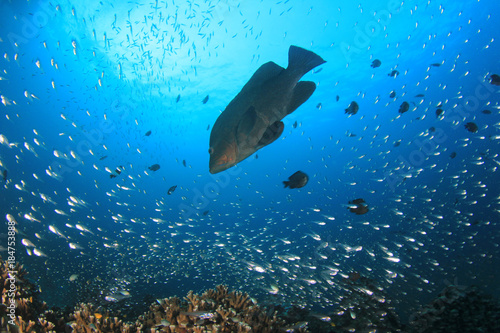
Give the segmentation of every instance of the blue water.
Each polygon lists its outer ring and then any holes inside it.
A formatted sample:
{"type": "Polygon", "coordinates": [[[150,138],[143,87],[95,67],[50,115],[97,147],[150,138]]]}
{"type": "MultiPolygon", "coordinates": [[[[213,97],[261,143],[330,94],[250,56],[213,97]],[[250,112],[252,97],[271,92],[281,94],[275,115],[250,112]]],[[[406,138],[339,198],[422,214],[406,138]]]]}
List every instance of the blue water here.
{"type": "Polygon", "coordinates": [[[8,170],[0,195],[1,214],[11,214],[17,221],[16,261],[23,263],[42,291],[41,297],[53,306],[72,306],[80,300],[107,304],[103,297],[117,290],[129,290],[131,297],[122,301],[123,307],[142,302],[147,294],[153,299],[203,290],[221,283],[249,293],[258,300],[301,305],[325,313],[333,313],[344,291],[342,282],[353,270],[378,282],[403,318],[409,316],[449,284],[476,285],[497,297],[500,293],[497,281],[499,262],[499,88],[489,83],[491,75],[500,72],[497,30],[500,4],[495,0],[469,1],[363,1],[350,4],[334,0],[242,1],[11,1],[0,1],[0,93],[2,97],[0,125],[0,171],[8,170]],[[309,49],[328,61],[302,77],[318,85],[312,97],[284,120],[285,129],[280,139],[227,171],[213,176],[208,171],[210,129],[219,115],[256,70],[268,60],[286,68],[290,44],[309,49]],[[309,183],[301,189],[284,189],[282,182],[299,169],[309,175],[309,183]],[[360,216],[348,212],[348,201],[364,197],[371,211],[360,216]],[[353,100],[359,104],[359,112],[349,117],[344,111],[353,100]],[[404,100],[411,104],[408,113],[397,113],[404,100]],[[475,122],[479,131],[471,134],[463,125],[475,122]],[[157,172],[147,170],[153,163],[162,166],[157,172]],[[369,67],[374,59],[380,59],[381,67],[369,67]],[[440,118],[435,115],[439,103],[444,112],[440,118]],[[36,247],[22,245],[23,239],[30,240],[36,247]],[[388,75],[394,69],[400,72],[395,78],[388,75]],[[176,185],[175,192],[167,196],[169,187],[176,185]]]}

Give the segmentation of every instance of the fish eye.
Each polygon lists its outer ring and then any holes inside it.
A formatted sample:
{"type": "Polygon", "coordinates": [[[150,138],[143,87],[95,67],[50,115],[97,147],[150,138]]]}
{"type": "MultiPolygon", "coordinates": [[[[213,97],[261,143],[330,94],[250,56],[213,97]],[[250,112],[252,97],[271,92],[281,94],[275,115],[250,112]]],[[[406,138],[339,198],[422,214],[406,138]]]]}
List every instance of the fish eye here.
{"type": "Polygon", "coordinates": [[[209,154],[213,154],[214,150],[211,146],[208,151],[209,154]]]}

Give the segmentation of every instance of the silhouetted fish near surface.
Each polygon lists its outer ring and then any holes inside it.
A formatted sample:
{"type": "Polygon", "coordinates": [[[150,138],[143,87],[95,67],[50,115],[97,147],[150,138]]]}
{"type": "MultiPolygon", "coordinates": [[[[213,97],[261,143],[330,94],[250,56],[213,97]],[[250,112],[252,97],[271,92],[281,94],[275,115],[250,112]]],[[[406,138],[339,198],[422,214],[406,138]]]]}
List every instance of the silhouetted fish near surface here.
{"type": "Polygon", "coordinates": [[[336,97],[336,101],[338,102],[340,98],[338,94],[336,97]]]}
{"type": "Polygon", "coordinates": [[[452,159],[456,157],[457,153],[456,152],[452,152],[450,155],[451,160],[452,159]]]}
{"type": "Polygon", "coordinates": [[[399,75],[399,71],[396,70],[392,70],[391,73],[387,74],[389,75],[387,76],[396,77],[399,75]]]}
{"type": "Polygon", "coordinates": [[[439,108],[436,110],[436,117],[440,117],[443,112],[443,109],[439,108]]]}
{"type": "Polygon", "coordinates": [[[107,158],[109,156],[106,155],[104,156],[103,156],[98,160],[103,160],[107,158]]]}
{"type": "Polygon", "coordinates": [[[175,190],[177,186],[178,185],[173,185],[175,186],[170,187],[167,193],[169,195],[171,195],[175,190]]]}
{"type": "Polygon", "coordinates": [[[375,59],[370,66],[373,68],[376,68],[380,66],[381,65],[381,61],[379,59],[375,59]]]}
{"type": "Polygon", "coordinates": [[[345,109],[345,113],[350,115],[354,115],[358,112],[359,108],[359,105],[354,101],[353,100],[347,109],[345,109]]]}
{"type": "Polygon", "coordinates": [[[209,95],[207,95],[202,101],[203,104],[206,104],[207,103],[209,99],[209,95]]]}
{"type": "Polygon", "coordinates": [[[409,103],[405,101],[401,104],[398,112],[402,114],[403,113],[407,112],[409,109],[409,103]]]}
{"type": "Polygon", "coordinates": [[[151,130],[150,130],[146,132],[145,135],[146,136],[150,136],[152,132],[151,130]]]}
{"type": "Polygon", "coordinates": [[[117,177],[118,174],[119,176],[124,168],[123,166],[120,166],[116,168],[115,171],[117,175],[113,174],[110,175],[110,178],[114,178],[117,177]]]}
{"type": "Polygon", "coordinates": [[[435,67],[437,67],[441,66],[441,63],[434,63],[429,66],[435,67]]]}
{"type": "Polygon", "coordinates": [[[426,95],[422,94],[418,94],[414,97],[423,97],[426,95]]]}
{"type": "Polygon", "coordinates": [[[187,165],[185,160],[183,160],[182,163],[185,168],[187,165]]]}
{"type": "Polygon", "coordinates": [[[496,74],[492,74],[490,77],[490,82],[493,86],[494,85],[500,86],[500,76],[496,74]]]}
{"type": "Polygon", "coordinates": [[[261,66],[219,116],[212,128],[210,139],[209,151],[210,155],[209,168],[210,173],[214,174],[228,169],[279,138],[285,126],[281,120],[300,106],[312,95],[316,87],[315,82],[305,81],[299,81],[301,77],[314,68],[324,63],[323,59],[314,53],[296,46],[290,46],[288,57],[289,66],[285,69],[273,62],[269,62],[261,66]]]}
{"type": "Polygon", "coordinates": [[[6,182],[7,178],[7,170],[3,170],[2,173],[2,177],[4,182],[6,182]]]}
{"type": "Polygon", "coordinates": [[[489,114],[493,113],[489,110],[485,110],[481,111],[483,114],[489,114]]]}
{"type": "Polygon", "coordinates": [[[394,98],[396,95],[395,91],[391,91],[390,95],[389,96],[390,98],[394,98]]]}
{"type": "Polygon", "coordinates": [[[160,165],[158,164],[154,164],[151,166],[147,168],[152,171],[156,171],[160,169],[160,165]]]}
{"type": "Polygon", "coordinates": [[[290,189],[299,188],[300,188],[306,185],[309,179],[307,175],[301,171],[298,171],[291,176],[290,176],[288,181],[283,181],[284,186],[285,188],[289,187],[290,189]]]}
{"type": "Polygon", "coordinates": [[[297,129],[297,124],[298,126],[297,121],[295,121],[293,125],[294,130],[296,127],[297,129]]]}

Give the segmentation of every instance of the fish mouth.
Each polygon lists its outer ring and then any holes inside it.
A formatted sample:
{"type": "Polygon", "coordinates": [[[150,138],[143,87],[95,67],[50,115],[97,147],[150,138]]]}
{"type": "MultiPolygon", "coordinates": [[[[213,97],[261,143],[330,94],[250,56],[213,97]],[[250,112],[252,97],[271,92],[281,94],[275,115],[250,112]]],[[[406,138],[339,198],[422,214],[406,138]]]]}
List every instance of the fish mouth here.
{"type": "Polygon", "coordinates": [[[232,164],[226,163],[219,165],[209,166],[209,171],[211,174],[215,174],[224,171],[232,166],[232,164]]]}
{"type": "Polygon", "coordinates": [[[223,171],[231,167],[235,164],[234,161],[228,160],[227,156],[225,155],[224,155],[220,157],[215,159],[211,158],[209,164],[209,171],[211,174],[215,174],[223,171]]]}

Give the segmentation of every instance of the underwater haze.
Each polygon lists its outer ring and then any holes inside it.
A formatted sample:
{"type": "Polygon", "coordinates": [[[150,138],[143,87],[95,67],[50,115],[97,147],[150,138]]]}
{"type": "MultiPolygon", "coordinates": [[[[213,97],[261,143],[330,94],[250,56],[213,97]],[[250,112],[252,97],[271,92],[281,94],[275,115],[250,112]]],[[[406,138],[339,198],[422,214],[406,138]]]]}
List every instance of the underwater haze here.
{"type": "Polygon", "coordinates": [[[204,290],[222,284],[248,293],[261,302],[293,304],[327,314],[336,313],[345,291],[345,281],[357,274],[377,282],[402,318],[407,318],[449,285],[475,286],[496,297],[500,296],[498,281],[500,262],[500,155],[500,48],[498,41],[500,1],[441,1],[233,0],[140,0],[134,1],[0,0],[0,210],[3,220],[1,257],[6,257],[7,220],[16,220],[16,261],[23,264],[40,289],[42,301],[61,308],[83,302],[123,308],[140,315],[154,299],[204,290]],[[209,137],[216,119],[262,64],[272,61],[286,69],[291,45],[312,51],[327,62],[306,73],[302,80],[315,82],[316,90],[306,102],[282,120],[285,128],[279,139],[232,167],[215,175],[209,172],[209,137]],[[308,183],[302,188],[284,188],[283,182],[299,170],[308,175],[308,183]]]}

